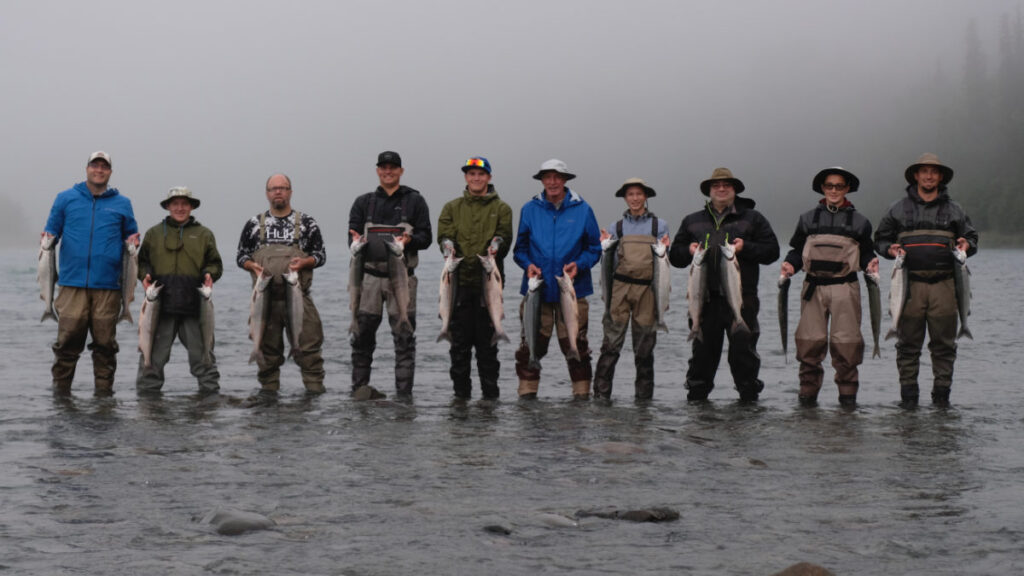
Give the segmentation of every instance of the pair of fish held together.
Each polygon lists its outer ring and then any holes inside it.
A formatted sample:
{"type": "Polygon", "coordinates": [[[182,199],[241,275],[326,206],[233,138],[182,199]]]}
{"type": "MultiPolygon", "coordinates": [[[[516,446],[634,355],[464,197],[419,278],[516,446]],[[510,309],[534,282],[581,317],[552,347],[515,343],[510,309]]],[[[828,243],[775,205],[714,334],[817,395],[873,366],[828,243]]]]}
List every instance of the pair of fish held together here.
{"type": "MultiPolygon", "coordinates": [[[[539,368],[539,363],[536,350],[538,341],[541,321],[541,310],[543,302],[543,290],[544,280],[538,276],[528,279],[528,288],[524,303],[523,322],[523,328],[529,353],[529,366],[533,369],[539,368]]],[[[577,342],[579,328],[577,299],[572,279],[566,275],[555,277],[559,290],[559,307],[568,337],[569,349],[565,357],[570,360],[580,360],[577,342]]]]}
{"type": "MultiPolygon", "coordinates": [[[[248,363],[257,362],[261,364],[265,361],[261,348],[269,310],[270,299],[267,292],[273,278],[271,274],[261,274],[254,284],[250,299],[249,336],[253,346],[248,363]]],[[[286,284],[285,292],[286,304],[286,329],[288,333],[290,346],[290,355],[294,357],[300,355],[300,336],[304,321],[304,296],[297,270],[291,270],[281,276],[286,284]]]]}
{"type": "MultiPolygon", "coordinates": [[[[484,302],[494,329],[490,345],[494,345],[499,341],[510,342],[502,324],[504,317],[503,286],[501,275],[493,255],[488,252],[486,255],[477,255],[484,272],[483,294],[484,302]]],[[[442,323],[442,329],[436,341],[450,340],[450,322],[455,303],[455,294],[457,287],[457,269],[463,258],[456,257],[453,252],[446,256],[439,287],[439,317],[442,323]]]]}
{"type": "MultiPolygon", "coordinates": [[[[750,333],[750,329],[741,316],[742,304],[742,285],[739,265],[733,244],[722,244],[720,251],[720,284],[733,315],[733,322],[730,328],[730,334],[750,333]]],[[[688,340],[702,339],[701,320],[704,305],[707,300],[708,280],[707,250],[698,247],[691,263],[687,287],[688,311],[691,328],[688,340]]]]}
{"type": "MultiPolygon", "coordinates": [[[[655,328],[669,332],[666,320],[671,292],[671,270],[666,246],[660,242],[651,243],[654,262],[653,277],[651,283],[655,301],[655,328]]],[[[618,237],[610,237],[601,241],[601,276],[600,281],[602,292],[602,300],[605,306],[605,316],[609,315],[614,284],[615,250],[619,242],[618,237]]]]}

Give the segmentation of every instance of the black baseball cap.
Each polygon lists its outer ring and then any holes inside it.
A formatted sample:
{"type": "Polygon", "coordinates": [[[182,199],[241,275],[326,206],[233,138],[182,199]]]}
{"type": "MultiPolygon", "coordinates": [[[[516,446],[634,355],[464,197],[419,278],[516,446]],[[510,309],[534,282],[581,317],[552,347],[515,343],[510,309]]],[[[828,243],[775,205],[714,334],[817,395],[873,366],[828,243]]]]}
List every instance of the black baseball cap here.
{"type": "Polygon", "coordinates": [[[401,156],[396,152],[392,151],[386,151],[378,154],[377,167],[386,164],[394,165],[400,167],[402,166],[401,156]]]}

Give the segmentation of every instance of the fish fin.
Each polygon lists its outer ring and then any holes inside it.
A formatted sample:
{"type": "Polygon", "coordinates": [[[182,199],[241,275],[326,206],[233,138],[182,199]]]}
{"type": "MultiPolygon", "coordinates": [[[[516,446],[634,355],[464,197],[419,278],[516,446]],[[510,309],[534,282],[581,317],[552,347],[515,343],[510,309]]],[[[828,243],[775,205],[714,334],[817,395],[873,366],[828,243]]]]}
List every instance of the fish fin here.
{"type": "Polygon", "coordinates": [[[734,321],[731,330],[731,334],[735,335],[741,333],[750,334],[750,330],[746,323],[741,319],[734,321]]]}
{"type": "Polygon", "coordinates": [[[877,347],[878,346],[874,347],[872,358],[880,358],[881,356],[879,348],[877,347]]]}
{"type": "Polygon", "coordinates": [[[669,329],[666,322],[663,321],[658,324],[657,329],[660,330],[664,331],[665,333],[669,333],[669,329]]]}
{"type": "Polygon", "coordinates": [[[575,351],[571,350],[565,354],[566,359],[569,360],[574,360],[578,361],[580,360],[580,356],[578,351],[575,351]]]}
{"type": "Polygon", "coordinates": [[[507,343],[511,342],[506,332],[500,332],[495,331],[494,335],[492,336],[491,343],[492,347],[497,344],[499,340],[507,343]]]}
{"type": "Polygon", "coordinates": [[[50,318],[54,320],[55,322],[58,321],[58,320],[55,314],[52,310],[48,310],[43,313],[40,322],[45,322],[46,319],[50,318]]]}
{"type": "Polygon", "coordinates": [[[965,325],[961,325],[961,327],[957,336],[957,339],[959,339],[964,336],[965,336],[973,340],[973,336],[970,330],[965,325]]]}
{"type": "Polygon", "coordinates": [[[124,310],[118,319],[118,323],[119,322],[126,319],[129,324],[134,324],[129,307],[128,309],[126,306],[124,310]]]}
{"type": "Polygon", "coordinates": [[[887,333],[885,337],[885,340],[889,340],[896,337],[897,336],[897,332],[895,328],[891,328],[887,333]]]}
{"type": "Polygon", "coordinates": [[[447,331],[442,331],[438,336],[436,340],[436,342],[441,342],[442,340],[446,340],[450,341],[450,339],[449,335],[447,331]]]}

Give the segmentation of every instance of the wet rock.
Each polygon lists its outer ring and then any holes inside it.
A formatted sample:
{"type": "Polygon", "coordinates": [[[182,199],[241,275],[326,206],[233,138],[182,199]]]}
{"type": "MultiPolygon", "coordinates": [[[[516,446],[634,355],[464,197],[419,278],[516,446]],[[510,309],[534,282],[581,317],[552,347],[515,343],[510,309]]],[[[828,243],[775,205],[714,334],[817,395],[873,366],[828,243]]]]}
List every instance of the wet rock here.
{"type": "Polygon", "coordinates": [[[219,508],[211,511],[202,518],[201,523],[212,525],[218,534],[227,535],[238,535],[252,531],[269,529],[277,525],[275,521],[258,513],[219,508]]]}
{"type": "Polygon", "coordinates": [[[834,573],[818,565],[806,562],[803,562],[793,565],[777,573],[771,576],[835,576],[834,573]]]}
{"type": "Polygon", "coordinates": [[[484,531],[495,534],[503,535],[507,536],[512,534],[512,530],[506,527],[496,524],[488,525],[484,527],[484,531]]]}
{"type": "Polygon", "coordinates": [[[590,517],[596,517],[605,519],[622,520],[636,522],[666,522],[678,520],[680,516],[679,512],[673,509],[665,507],[655,507],[644,509],[640,509],[623,511],[612,507],[600,508],[602,509],[583,510],[577,511],[576,516],[579,518],[590,517]]]}

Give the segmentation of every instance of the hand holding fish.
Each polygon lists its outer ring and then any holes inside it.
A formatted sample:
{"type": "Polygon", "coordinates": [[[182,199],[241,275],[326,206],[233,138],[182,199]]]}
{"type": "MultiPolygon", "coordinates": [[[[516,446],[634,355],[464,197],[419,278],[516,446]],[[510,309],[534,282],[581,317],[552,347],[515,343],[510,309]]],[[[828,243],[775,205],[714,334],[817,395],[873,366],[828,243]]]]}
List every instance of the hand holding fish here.
{"type": "Polygon", "coordinates": [[[866,272],[873,275],[877,276],[879,273],[879,261],[877,257],[875,257],[868,264],[866,272]]]}
{"type": "Polygon", "coordinates": [[[540,268],[533,264],[530,264],[527,269],[527,278],[538,278],[542,277],[542,272],[540,268]]]}
{"type": "Polygon", "coordinates": [[[577,265],[575,262],[570,262],[563,267],[563,274],[573,280],[574,280],[578,272],[577,265]]]}
{"type": "Polygon", "coordinates": [[[795,270],[791,263],[784,261],[781,266],[781,275],[787,278],[791,277],[795,274],[795,270]]]}
{"type": "Polygon", "coordinates": [[[956,238],[956,248],[961,251],[966,253],[969,249],[969,245],[966,239],[962,237],[956,238]]]}
{"type": "Polygon", "coordinates": [[[734,239],[732,244],[734,248],[734,252],[738,253],[743,250],[744,242],[742,238],[734,239]]]}

